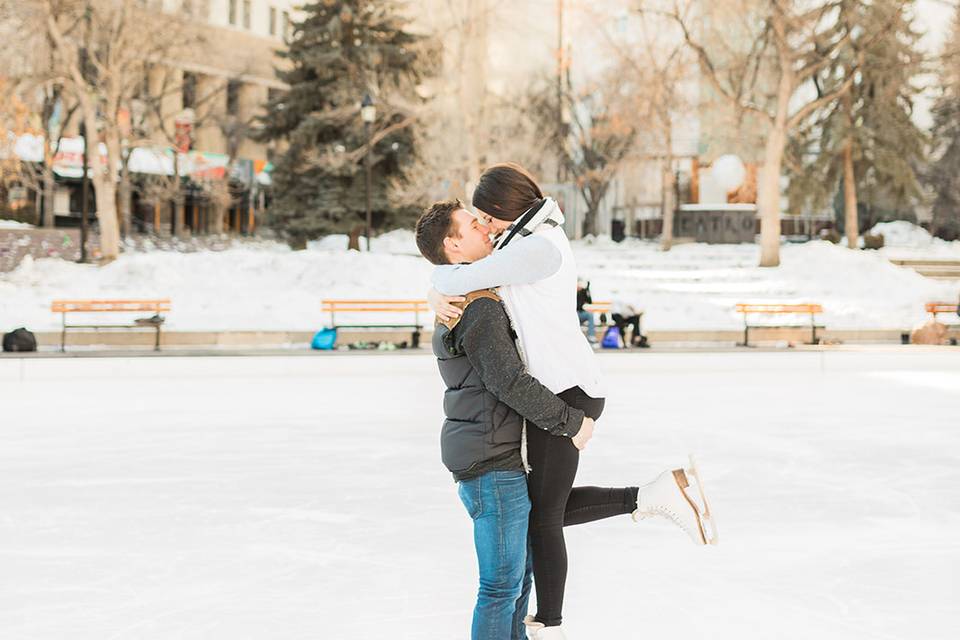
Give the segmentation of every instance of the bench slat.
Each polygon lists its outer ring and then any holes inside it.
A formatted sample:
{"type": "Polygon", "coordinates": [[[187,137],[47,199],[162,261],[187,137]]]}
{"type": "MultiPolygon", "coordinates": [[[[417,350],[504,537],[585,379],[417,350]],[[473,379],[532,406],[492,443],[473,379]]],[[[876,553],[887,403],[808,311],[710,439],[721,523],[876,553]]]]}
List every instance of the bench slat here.
{"type": "Polygon", "coordinates": [[[736,306],[736,311],[744,314],[751,313],[822,313],[824,308],[819,304],[760,304],[738,303],[736,306]]]}
{"type": "Polygon", "coordinates": [[[411,307],[407,308],[395,307],[388,307],[362,307],[358,308],[346,307],[324,308],[323,311],[332,311],[348,313],[361,312],[396,312],[398,313],[403,312],[426,311],[426,308],[417,308],[411,307]]]}
{"type": "Polygon", "coordinates": [[[608,301],[595,301],[597,302],[589,303],[584,305],[584,310],[596,313],[602,313],[609,312],[612,306],[612,302],[608,301]]]}
{"type": "Polygon", "coordinates": [[[171,310],[171,301],[167,299],[160,299],[156,300],[54,300],[51,304],[51,311],[57,313],[84,312],[128,312],[149,311],[162,312],[171,310]]]}
{"type": "Polygon", "coordinates": [[[945,302],[930,302],[925,305],[927,312],[935,314],[942,313],[957,313],[958,308],[958,304],[945,302]]]}

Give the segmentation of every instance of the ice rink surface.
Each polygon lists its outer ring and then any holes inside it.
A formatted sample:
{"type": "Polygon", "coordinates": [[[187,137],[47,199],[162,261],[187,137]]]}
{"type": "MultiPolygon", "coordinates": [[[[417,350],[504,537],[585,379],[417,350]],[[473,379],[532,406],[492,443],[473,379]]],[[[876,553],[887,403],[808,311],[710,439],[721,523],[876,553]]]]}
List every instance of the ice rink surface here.
{"type": "MultiPolygon", "coordinates": [[[[346,640],[466,638],[477,581],[470,523],[438,458],[441,383],[431,356],[215,358],[0,359],[0,639],[223,638],[346,640]]],[[[669,523],[616,519],[567,529],[570,565],[564,625],[571,640],[725,638],[740,640],[956,639],[960,625],[960,351],[883,349],[852,352],[645,353],[603,355],[610,396],[595,438],[581,459],[579,484],[639,485],[696,451],[718,517],[721,545],[699,549],[669,523]]]]}

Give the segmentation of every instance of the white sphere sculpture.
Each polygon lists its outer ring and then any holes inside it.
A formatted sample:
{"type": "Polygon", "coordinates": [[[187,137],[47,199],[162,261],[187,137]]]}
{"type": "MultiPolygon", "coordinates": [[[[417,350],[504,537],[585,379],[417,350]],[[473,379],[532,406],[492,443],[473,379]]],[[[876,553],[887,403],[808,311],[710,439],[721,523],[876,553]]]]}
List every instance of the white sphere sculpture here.
{"type": "Polygon", "coordinates": [[[728,193],[737,189],[742,185],[746,176],[746,169],[740,158],[732,154],[728,154],[719,157],[713,163],[711,169],[711,175],[720,187],[721,187],[728,193]]]}

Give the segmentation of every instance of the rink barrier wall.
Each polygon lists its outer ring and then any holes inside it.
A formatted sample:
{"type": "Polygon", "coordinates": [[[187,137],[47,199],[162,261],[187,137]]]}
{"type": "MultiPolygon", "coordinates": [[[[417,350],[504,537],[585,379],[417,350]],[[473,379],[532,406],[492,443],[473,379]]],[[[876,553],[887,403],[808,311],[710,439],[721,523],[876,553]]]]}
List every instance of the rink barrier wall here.
{"type": "MultiPolygon", "coordinates": [[[[242,348],[273,347],[307,348],[313,335],[313,331],[177,331],[165,330],[160,338],[163,348],[189,348],[193,347],[242,348]]],[[[679,345],[713,347],[719,346],[732,347],[743,338],[742,330],[650,330],[645,332],[653,346],[679,345]]],[[[77,332],[68,335],[67,347],[101,347],[135,349],[152,349],[154,342],[154,334],[134,331],[113,331],[98,333],[77,332]]],[[[827,329],[817,334],[825,344],[899,344],[906,330],[894,329],[871,329],[855,330],[827,329]]],[[[801,345],[809,336],[809,328],[763,329],[751,329],[751,343],[760,346],[772,346],[801,345]]],[[[409,331],[352,331],[344,329],[338,332],[337,344],[341,346],[360,341],[409,341],[409,331]]],[[[46,350],[60,347],[61,333],[52,331],[35,332],[40,348],[46,350]]],[[[422,344],[429,345],[432,331],[424,331],[422,344]]],[[[953,330],[950,335],[956,335],[959,331],[953,330]]]]}

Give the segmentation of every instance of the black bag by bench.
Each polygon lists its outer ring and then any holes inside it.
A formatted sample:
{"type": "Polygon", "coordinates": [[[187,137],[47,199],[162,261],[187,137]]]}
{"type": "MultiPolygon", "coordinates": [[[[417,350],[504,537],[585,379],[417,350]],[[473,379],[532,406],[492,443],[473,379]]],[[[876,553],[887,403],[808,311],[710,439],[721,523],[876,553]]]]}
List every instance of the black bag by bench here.
{"type": "Polygon", "coordinates": [[[26,329],[21,327],[11,332],[4,334],[2,346],[4,352],[33,352],[37,351],[37,341],[35,335],[26,329]]]}

